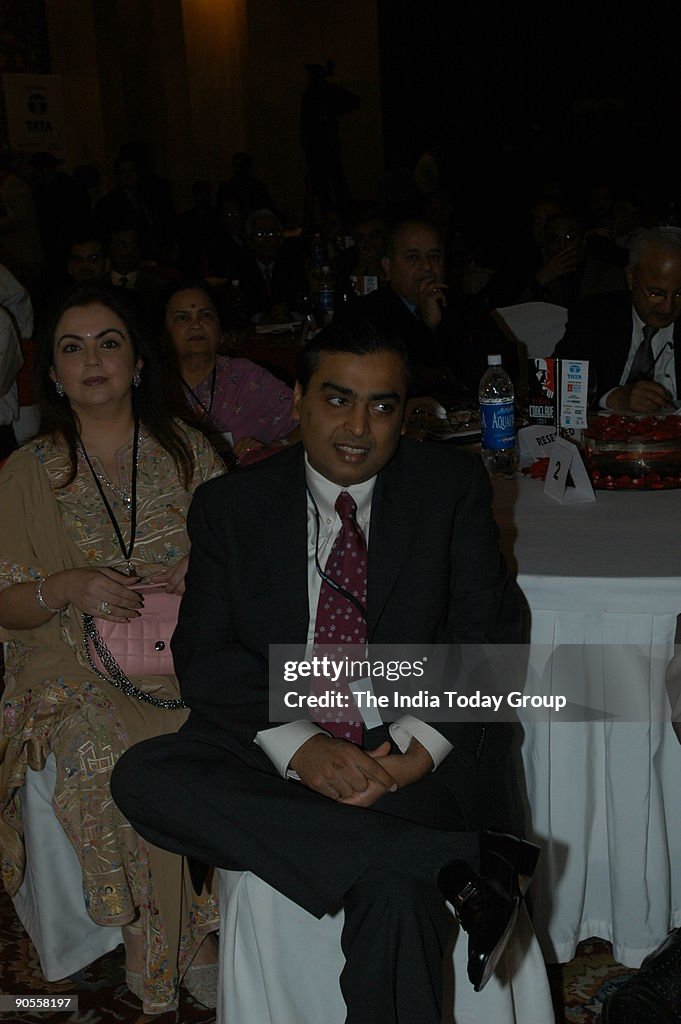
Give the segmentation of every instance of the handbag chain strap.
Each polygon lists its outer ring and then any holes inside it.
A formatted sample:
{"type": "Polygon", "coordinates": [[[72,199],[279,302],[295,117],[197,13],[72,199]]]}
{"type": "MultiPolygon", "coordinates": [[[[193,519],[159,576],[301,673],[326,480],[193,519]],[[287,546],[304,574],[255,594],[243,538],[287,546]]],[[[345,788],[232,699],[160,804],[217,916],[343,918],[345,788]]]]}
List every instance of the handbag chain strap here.
{"type": "Polygon", "coordinates": [[[97,630],[92,616],[84,613],[83,618],[83,639],[86,657],[90,668],[99,678],[112,685],[128,696],[165,710],[176,710],[188,708],[183,699],[168,699],[158,698],[148,694],[136,687],[123,671],[113,656],[97,630]],[[90,651],[88,640],[91,641],[97,654],[110,676],[103,674],[95,664],[90,651]]]}

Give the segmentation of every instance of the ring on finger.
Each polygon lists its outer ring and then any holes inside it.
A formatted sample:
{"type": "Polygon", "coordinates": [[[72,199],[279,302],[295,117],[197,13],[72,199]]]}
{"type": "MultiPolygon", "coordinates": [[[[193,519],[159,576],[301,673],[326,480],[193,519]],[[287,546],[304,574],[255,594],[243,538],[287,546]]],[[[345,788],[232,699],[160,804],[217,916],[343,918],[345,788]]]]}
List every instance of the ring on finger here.
{"type": "Polygon", "coordinates": [[[111,613],[111,604],[107,601],[101,601],[97,607],[97,611],[103,614],[107,615],[111,613]]]}

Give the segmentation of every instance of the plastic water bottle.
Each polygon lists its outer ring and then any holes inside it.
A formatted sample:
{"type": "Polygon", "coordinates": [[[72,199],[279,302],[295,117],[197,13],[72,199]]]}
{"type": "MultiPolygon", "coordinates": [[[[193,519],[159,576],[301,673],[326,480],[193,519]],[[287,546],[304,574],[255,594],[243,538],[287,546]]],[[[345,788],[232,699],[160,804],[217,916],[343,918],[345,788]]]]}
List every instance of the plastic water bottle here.
{"type": "Polygon", "coordinates": [[[318,272],[320,271],[325,259],[325,249],[321,234],[318,232],[314,234],[310,249],[310,257],[313,268],[318,272]]]}
{"type": "Polygon", "coordinates": [[[321,268],[321,272],[319,282],[319,305],[321,313],[322,322],[326,324],[330,323],[333,317],[335,292],[335,281],[333,273],[330,267],[326,265],[321,268]]]}
{"type": "Polygon", "coordinates": [[[488,355],[488,368],[481,378],[479,392],[480,417],[481,421],[482,457],[484,465],[491,477],[512,477],[516,471],[517,465],[513,383],[501,364],[501,355],[488,355]]]}
{"type": "Polygon", "coordinates": [[[226,298],[226,319],[225,325],[229,348],[242,348],[247,343],[248,329],[248,314],[239,279],[233,279],[226,298]]]}
{"type": "Polygon", "coordinates": [[[226,301],[228,326],[235,328],[242,328],[248,326],[248,315],[242,290],[238,278],[231,281],[226,301]]]}

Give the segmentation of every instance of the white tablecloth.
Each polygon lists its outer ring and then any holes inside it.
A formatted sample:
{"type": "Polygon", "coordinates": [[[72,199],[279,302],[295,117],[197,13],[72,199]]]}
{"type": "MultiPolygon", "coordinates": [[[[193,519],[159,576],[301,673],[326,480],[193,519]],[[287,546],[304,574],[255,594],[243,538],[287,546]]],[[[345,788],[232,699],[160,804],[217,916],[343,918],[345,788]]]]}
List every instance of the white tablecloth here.
{"type": "MultiPolygon", "coordinates": [[[[533,834],[545,846],[533,887],[533,922],[548,960],[569,961],[579,940],[596,935],[612,941],[615,959],[634,968],[681,919],[681,749],[668,722],[524,724],[523,756],[533,834]]],[[[672,654],[677,615],[681,610],[681,491],[641,493],[599,493],[595,503],[563,507],[544,495],[541,482],[526,479],[496,483],[495,509],[502,536],[502,545],[529,605],[532,641],[534,666],[564,644],[591,644],[584,670],[593,685],[648,692],[654,717],[660,718],[666,703],[663,667],[672,654]]],[[[560,663],[556,658],[552,686],[561,693],[560,663]]]]}

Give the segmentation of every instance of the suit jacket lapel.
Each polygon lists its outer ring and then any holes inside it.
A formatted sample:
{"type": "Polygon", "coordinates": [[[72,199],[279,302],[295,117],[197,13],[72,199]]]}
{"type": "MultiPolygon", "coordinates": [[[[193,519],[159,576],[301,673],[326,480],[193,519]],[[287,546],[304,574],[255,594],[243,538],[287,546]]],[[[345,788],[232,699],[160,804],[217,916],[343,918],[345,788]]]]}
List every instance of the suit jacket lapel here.
{"type": "Polygon", "coordinates": [[[675,320],[673,333],[674,351],[675,376],[676,380],[676,393],[677,399],[681,398],[681,319],[676,321],[675,320]]]}
{"type": "Polygon", "coordinates": [[[271,515],[268,520],[271,530],[268,537],[266,557],[270,559],[270,595],[280,595],[281,600],[270,606],[270,630],[271,642],[286,643],[302,643],[306,641],[309,620],[307,570],[307,500],[302,446],[296,446],[288,458],[286,453],[276,457],[282,471],[271,483],[271,515]]]}
{"type": "Polygon", "coordinates": [[[392,461],[378,476],[372,502],[369,538],[368,595],[368,639],[371,640],[396,581],[407,549],[409,537],[415,528],[420,504],[420,499],[416,485],[405,473],[399,449],[392,461]]]}

